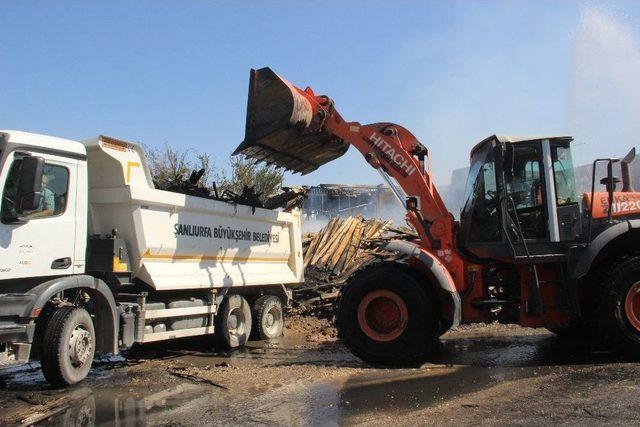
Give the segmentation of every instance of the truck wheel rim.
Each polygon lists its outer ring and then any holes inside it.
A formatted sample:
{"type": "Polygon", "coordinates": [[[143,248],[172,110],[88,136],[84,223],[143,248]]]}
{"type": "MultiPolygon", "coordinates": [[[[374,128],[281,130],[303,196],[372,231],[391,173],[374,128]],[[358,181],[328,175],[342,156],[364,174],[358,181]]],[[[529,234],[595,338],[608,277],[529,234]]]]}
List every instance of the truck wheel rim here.
{"type": "Polygon", "coordinates": [[[230,312],[227,323],[229,327],[229,334],[232,335],[242,336],[245,332],[245,323],[244,314],[241,308],[235,308],[230,312]]]}
{"type": "Polygon", "coordinates": [[[90,356],[93,348],[93,340],[89,331],[82,325],[77,325],[72,332],[69,341],[69,357],[72,363],[76,367],[82,366],[85,362],[86,363],[90,356]]]}
{"type": "Polygon", "coordinates": [[[627,294],[625,301],[625,311],[627,318],[632,326],[636,331],[640,332],[640,282],[639,282],[632,286],[627,294]]]}
{"type": "Polygon", "coordinates": [[[276,307],[272,307],[266,314],[264,317],[264,328],[269,335],[272,335],[276,333],[282,318],[280,310],[276,307]]]}
{"type": "Polygon", "coordinates": [[[408,310],[405,302],[396,293],[389,290],[379,289],[371,292],[366,295],[359,304],[357,312],[359,325],[361,329],[370,339],[381,342],[386,342],[391,341],[397,338],[403,333],[406,328],[408,317],[408,310]]]}

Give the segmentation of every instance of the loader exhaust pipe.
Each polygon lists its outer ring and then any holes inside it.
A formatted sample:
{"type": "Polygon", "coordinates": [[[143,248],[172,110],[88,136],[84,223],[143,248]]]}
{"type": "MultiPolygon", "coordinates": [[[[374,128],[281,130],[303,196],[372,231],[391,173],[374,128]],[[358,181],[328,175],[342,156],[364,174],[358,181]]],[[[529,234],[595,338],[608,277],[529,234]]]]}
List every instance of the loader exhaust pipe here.
{"type": "Polygon", "coordinates": [[[621,169],[622,181],[623,185],[622,192],[633,192],[634,190],[631,182],[630,171],[630,163],[635,159],[636,151],[635,147],[630,150],[630,151],[621,161],[621,169]]]}
{"type": "Polygon", "coordinates": [[[291,171],[306,174],[315,170],[320,166],[341,156],[348,150],[348,145],[323,129],[324,110],[320,107],[321,97],[316,97],[308,87],[304,92],[279,76],[269,68],[267,67],[257,70],[251,69],[244,141],[237,147],[233,154],[242,154],[257,161],[263,161],[291,171]]]}

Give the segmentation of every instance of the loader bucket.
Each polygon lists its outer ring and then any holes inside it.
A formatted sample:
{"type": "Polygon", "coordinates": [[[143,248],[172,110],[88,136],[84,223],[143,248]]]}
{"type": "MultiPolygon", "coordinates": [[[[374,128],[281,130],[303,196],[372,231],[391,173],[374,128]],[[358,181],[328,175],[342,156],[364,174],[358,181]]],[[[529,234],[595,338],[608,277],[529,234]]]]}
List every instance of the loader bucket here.
{"type": "Polygon", "coordinates": [[[313,96],[298,89],[275,73],[270,68],[266,67],[258,70],[251,70],[247,110],[245,139],[232,154],[242,154],[249,158],[269,163],[288,170],[305,174],[313,171],[322,165],[342,156],[348,150],[348,145],[323,130],[315,116],[319,107],[313,96]]]}

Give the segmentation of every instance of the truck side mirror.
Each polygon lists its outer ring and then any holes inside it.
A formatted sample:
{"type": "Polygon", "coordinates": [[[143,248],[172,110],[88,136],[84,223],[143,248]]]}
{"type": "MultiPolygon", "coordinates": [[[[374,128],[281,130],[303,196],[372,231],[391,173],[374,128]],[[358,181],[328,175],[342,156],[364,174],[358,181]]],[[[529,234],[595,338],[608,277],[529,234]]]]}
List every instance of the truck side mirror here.
{"type": "Polygon", "coordinates": [[[38,208],[42,195],[42,178],[44,166],[44,157],[28,156],[23,158],[21,167],[20,176],[18,183],[16,197],[16,213],[21,214],[25,212],[32,211],[38,208]]]}
{"type": "Polygon", "coordinates": [[[503,170],[505,174],[509,176],[513,176],[514,170],[514,160],[515,162],[514,146],[511,144],[507,144],[503,153],[503,170]]]}

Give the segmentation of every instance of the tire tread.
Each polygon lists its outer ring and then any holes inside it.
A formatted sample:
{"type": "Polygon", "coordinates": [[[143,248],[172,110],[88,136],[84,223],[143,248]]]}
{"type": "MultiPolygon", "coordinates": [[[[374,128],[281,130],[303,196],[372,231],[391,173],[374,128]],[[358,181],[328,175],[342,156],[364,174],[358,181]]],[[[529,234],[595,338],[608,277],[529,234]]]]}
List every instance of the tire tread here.
{"type": "Polygon", "coordinates": [[[62,368],[60,364],[60,343],[61,335],[59,332],[64,326],[67,320],[72,314],[77,307],[60,307],[52,313],[47,325],[42,341],[41,364],[42,371],[45,377],[50,384],[57,387],[67,385],[62,372],[62,368]]]}

